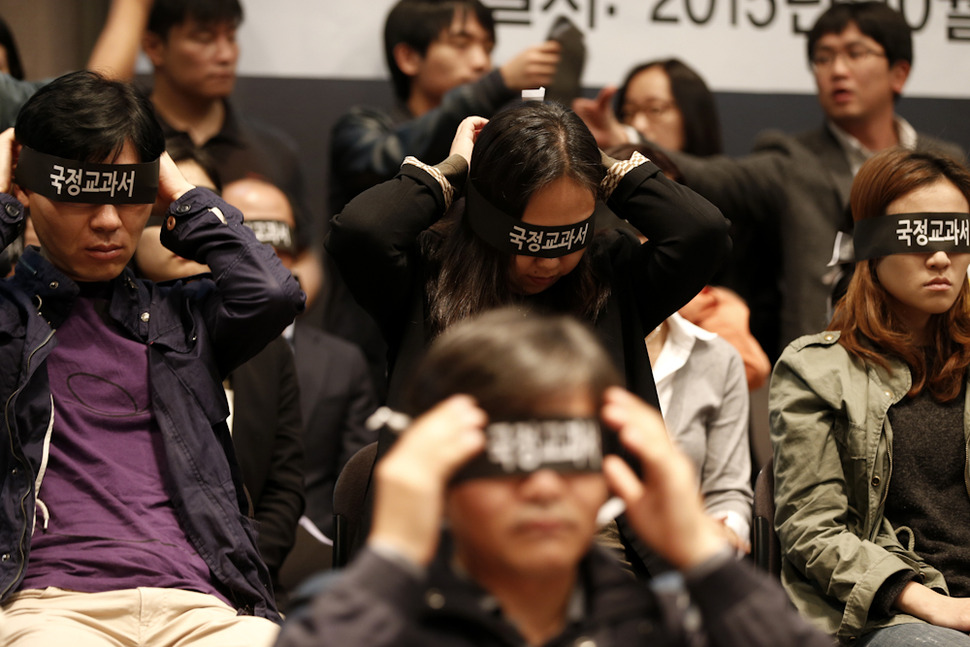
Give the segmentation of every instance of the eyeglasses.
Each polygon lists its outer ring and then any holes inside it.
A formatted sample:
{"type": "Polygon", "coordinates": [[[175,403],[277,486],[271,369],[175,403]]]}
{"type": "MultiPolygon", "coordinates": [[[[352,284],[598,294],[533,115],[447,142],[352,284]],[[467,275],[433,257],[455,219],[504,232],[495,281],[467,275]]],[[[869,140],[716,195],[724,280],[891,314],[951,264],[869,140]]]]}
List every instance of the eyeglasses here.
{"type": "Polygon", "coordinates": [[[673,102],[660,99],[652,99],[644,104],[639,105],[630,103],[624,104],[621,109],[621,119],[626,123],[631,122],[638,114],[642,114],[650,120],[656,120],[668,117],[676,107],[673,102]]]}
{"type": "Polygon", "coordinates": [[[811,65],[814,71],[826,70],[832,67],[837,59],[842,56],[848,66],[854,68],[860,66],[868,59],[873,56],[886,58],[886,54],[870,48],[862,44],[854,44],[840,50],[828,48],[820,48],[815,51],[811,59],[811,65]]]}

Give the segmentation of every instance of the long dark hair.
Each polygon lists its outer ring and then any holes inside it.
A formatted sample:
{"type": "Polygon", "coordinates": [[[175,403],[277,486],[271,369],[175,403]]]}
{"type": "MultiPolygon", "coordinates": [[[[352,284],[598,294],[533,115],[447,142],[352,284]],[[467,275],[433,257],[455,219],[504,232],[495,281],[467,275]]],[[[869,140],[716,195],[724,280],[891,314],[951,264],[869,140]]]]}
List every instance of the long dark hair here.
{"type": "MultiPolygon", "coordinates": [[[[600,153],[595,140],[583,122],[570,110],[558,104],[527,102],[500,112],[481,131],[474,147],[468,179],[486,200],[509,215],[521,218],[530,199],[536,192],[560,178],[567,177],[590,190],[594,196],[599,196],[599,185],[605,174],[600,153]]],[[[425,251],[432,262],[427,284],[432,335],[436,335],[458,321],[483,311],[518,301],[510,286],[512,254],[498,251],[476,236],[465,217],[462,203],[458,202],[436,231],[439,235],[425,251]]],[[[590,256],[587,252],[575,269],[543,293],[539,300],[553,310],[572,313],[589,320],[596,320],[609,294],[609,285],[595,277],[590,256]]]]}
{"type": "MultiPolygon", "coordinates": [[[[829,329],[840,331],[839,343],[855,356],[888,369],[887,355],[898,357],[908,365],[912,374],[912,387],[908,395],[915,396],[925,387],[936,400],[942,402],[953,400],[960,393],[966,370],[970,363],[970,286],[963,280],[956,302],[944,313],[930,315],[928,326],[931,365],[927,365],[926,351],[892,310],[890,295],[878,280],[875,268],[878,258],[858,262],[845,296],[838,304],[829,329]]],[[[853,183],[850,200],[854,221],[885,216],[888,206],[897,199],[921,187],[945,180],[957,187],[970,203],[970,171],[951,158],[927,152],[917,152],[894,148],[878,154],[863,164],[853,183]]]]}

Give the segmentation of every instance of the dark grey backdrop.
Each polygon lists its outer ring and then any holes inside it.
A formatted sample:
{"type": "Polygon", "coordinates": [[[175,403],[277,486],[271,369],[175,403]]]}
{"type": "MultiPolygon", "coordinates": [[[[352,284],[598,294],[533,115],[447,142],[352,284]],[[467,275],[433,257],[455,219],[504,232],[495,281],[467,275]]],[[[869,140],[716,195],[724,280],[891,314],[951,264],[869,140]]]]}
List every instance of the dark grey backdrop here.
{"type": "MultiPolygon", "coordinates": [[[[238,106],[253,115],[275,124],[293,137],[299,145],[304,162],[311,206],[322,219],[328,216],[325,212],[330,131],[334,121],[352,105],[361,104],[389,107],[393,102],[388,81],[366,81],[245,77],[239,80],[234,96],[238,106]]],[[[756,134],[767,127],[795,132],[816,127],[821,123],[822,114],[813,95],[728,93],[715,93],[723,127],[726,151],[732,155],[741,155],[748,151],[756,134]]],[[[897,110],[919,130],[958,143],[966,150],[970,150],[970,100],[911,98],[903,96],[897,110]]],[[[586,93],[593,97],[596,90],[590,88],[586,93]]]]}

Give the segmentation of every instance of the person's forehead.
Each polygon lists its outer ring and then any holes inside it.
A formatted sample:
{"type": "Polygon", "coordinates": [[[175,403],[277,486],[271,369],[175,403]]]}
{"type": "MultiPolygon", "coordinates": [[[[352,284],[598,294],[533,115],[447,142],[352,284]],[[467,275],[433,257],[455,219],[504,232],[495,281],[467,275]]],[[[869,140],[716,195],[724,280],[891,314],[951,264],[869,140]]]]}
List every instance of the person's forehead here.
{"type": "Polygon", "coordinates": [[[223,198],[241,210],[247,220],[261,220],[282,222],[291,227],[295,227],[295,222],[292,207],[287,196],[281,189],[270,183],[248,178],[233,182],[224,187],[223,198]]]}
{"type": "Polygon", "coordinates": [[[816,48],[823,47],[831,47],[848,46],[854,44],[863,44],[871,46],[880,47],[879,43],[874,39],[864,34],[855,22],[849,22],[841,32],[830,32],[825,34],[820,37],[816,44],[816,48]]]}
{"type": "Polygon", "coordinates": [[[238,19],[221,18],[217,19],[202,19],[190,14],[180,23],[173,25],[172,32],[177,29],[186,34],[197,32],[232,33],[238,29],[240,22],[238,19]]]}
{"type": "Polygon", "coordinates": [[[470,37],[479,40],[491,40],[492,36],[479,21],[476,15],[470,8],[464,7],[456,7],[450,23],[439,35],[439,40],[444,40],[455,37],[470,37]]]}
{"type": "Polygon", "coordinates": [[[669,77],[662,66],[656,65],[647,68],[636,74],[630,82],[625,97],[634,100],[644,100],[660,98],[669,100],[672,96],[671,85],[669,77]]]}

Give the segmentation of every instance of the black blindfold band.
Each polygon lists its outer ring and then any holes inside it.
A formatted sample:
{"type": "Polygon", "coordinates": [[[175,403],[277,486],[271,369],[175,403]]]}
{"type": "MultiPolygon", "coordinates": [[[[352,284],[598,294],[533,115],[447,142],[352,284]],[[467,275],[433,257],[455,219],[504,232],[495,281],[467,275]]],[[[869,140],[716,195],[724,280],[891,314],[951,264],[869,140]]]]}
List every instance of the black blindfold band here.
{"type": "Polygon", "coordinates": [[[493,205],[476,190],[471,181],[466,183],[466,197],[465,201],[466,215],[475,234],[494,248],[512,255],[520,255],[549,258],[564,256],[581,250],[588,246],[592,237],[593,215],[577,224],[557,227],[528,224],[507,214],[493,205]]]}
{"type": "Polygon", "coordinates": [[[158,193],[159,179],[159,161],[135,164],[105,164],[74,161],[39,152],[23,145],[20,152],[15,173],[15,181],[21,187],[37,193],[53,201],[76,203],[109,204],[153,204],[158,193]]]}
{"type": "Polygon", "coordinates": [[[897,214],[860,220],[854,224],[853,240],[855,260],[860,261],[896,254],[913,253],[929,253],[940,251],[951,253],[970,253],[970,213],[938,213],[897,214]]]}

